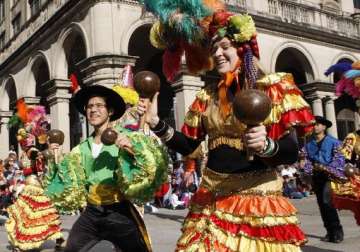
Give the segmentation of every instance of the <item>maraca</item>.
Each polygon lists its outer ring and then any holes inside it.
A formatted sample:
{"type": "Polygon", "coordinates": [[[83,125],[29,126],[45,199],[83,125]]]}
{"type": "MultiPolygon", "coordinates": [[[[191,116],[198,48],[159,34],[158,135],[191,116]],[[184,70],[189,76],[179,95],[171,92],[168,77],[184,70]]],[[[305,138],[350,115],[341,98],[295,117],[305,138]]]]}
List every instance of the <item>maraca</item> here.
{"type": "Polygon", "coordinates": [[[354,166],[350,164],[346,164],[345,166],[344,173],[346,177],[350,178],[354,176],[356,172],[355,169],[355,167],[354,166]]]}
{"type": "MultiPolygon", "coordinates": [[[[110,145],[115,144],[116,140],[118,136],[118,133],[114,130],[112,128],[108,128],[104,130],[101,136],[101,142],[105,145],[110,145]]],[[[127,147],[123,148],[129,153],[133,155],[134,155],[134,151],[127,147]]]]}
{"type": "MultiPolygon", "coordinates": [[[[47,133],[48,137],[49,144],[54,143],[61,145],[64,143],[64,133],[60,130],[56,129],[52,129],[47,133]]],[[[59,160],[58,149],[54,149],[54,153],[55,163],[58,164],[59,160]]]]}
{"type": "MultiPolygon", "coordinates": [[[[138,93],[141,98],[145,98],[148,104],[150,99],[160,90],[160,80],[158,76],[154,73],[150,71],[141,71],[136,74],[134,78],[134,87],[135,89],[138,93]]],[[[145,123],[145,115],[143,115],[140,120],[140,128],[144,128],[143,127],[145,123]]]]}
{"type": "MultiPolygon", "coordinates": [[[[271,111],[271,101],[269,97],[263,92],[258,90],[252,89],[246,89],[248,90],[243,90],[237,94],[233,102],[233,108],[234,114],[238,120],[246,124],[247,126],[252,127],[260,124],[267,118],[271,111]]],[[[247,156],[249,161],[253,160],[253,154],[248,151],[247,156]]]]}

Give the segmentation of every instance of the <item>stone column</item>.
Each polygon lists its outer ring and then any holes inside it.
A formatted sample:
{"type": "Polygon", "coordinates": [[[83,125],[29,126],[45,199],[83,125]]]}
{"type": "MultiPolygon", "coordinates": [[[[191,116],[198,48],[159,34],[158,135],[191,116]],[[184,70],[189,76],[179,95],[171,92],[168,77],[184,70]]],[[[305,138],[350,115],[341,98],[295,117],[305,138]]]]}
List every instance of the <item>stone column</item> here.
{"type": "Polygon", "coordinates": [[[316,116],[323,116],[323,106],[322,101],[320,97],[317,97],[312,100],[312,106],[313,114],[316,116]]]}
{"type": "Polygon", "coordinates": [[[355,121],[354,119],[355,126],[355,129],[358,130],[360,129],[360,116],[358,111],[354,112],[355,121]]]}
{"type": "Polygon", "coordinates": [[[4,159],[7,157],[9,149],[9,131],[7,125],[8,122],[10,117],[14,114],[13,113],[12,111],[0,111],[0,141],[1,145],[0,150],[0,159],[4,159]]]}
{"type": "Polygon", "coordinates": [[[106,86],[110,88],[115,84],[119,83],[124,66],[128,64],[134,67],[137,57],[124,55],[108,55],[100,55],[87,58],[78,63],[77,66],[80,70],[83,84],[86,86],[95,84],[102,85],[106,86]]]}
{"type": "Polygon", "coordinates": [[[70,151],[70,125],[69,108],[69,104],[71,96],[69,89],[71,85],[71,81],[66,79],[53,79],[43,84],[43,86],[47,89],[48,93],[47,101],[49,102],[51,118],[51,128],[60,130],[64,132],[65,138],[63,146],[63,150],[65,153],[70,151]]]}
{"type": "Polygon", "coordinates": [[[328,129],[328,133],[334,137],[336,138],[338,137],[337,130],[336,115],[334,103],[334,98],[330,97],[326,97],[324,101],[325,101],[325,111],[326,119],[332,122],[332,127],[328,129]]]}
{"type": "Polygon", "coordinates": [[[184,73],[171,85],[174,89],[176,102],[174,102],[174,106],[176,106],[174,110],[175,112],[175,117],[176,127],[179,131],[183,124],[185,115],[195,98],[196,93],[204,86],[204,83],[199,76],[194,76],[184,73]]]}

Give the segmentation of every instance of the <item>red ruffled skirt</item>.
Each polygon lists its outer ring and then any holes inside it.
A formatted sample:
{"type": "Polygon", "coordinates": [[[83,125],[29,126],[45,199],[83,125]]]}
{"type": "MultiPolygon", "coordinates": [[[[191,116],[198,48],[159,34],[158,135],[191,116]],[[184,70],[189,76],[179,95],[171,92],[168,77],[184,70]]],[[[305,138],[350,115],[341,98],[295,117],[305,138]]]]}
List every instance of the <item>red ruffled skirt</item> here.
{"type": "Polygon", "coordinates": [[[332,202],[335,208],[339,209],[343,209],[350,210],[354,213],[357,224],[360,225],[360,175],[355,175],[346,183],[341,183],[333,182],[331,183],[332,191],[332,202]]]}
{"type": "Polygon", "coordinates": [[[5,224],[6,229],[10,243],[21,250],[25,250],[38,249],[46,240],[55,240],[63,237],[60,225],[61,224],[58,213],[48,197],[44,195],[44,190],[33,177],[25,186],[15,203],[8,208],[9,218],[5,224]]]}
{"type": "Polygon", "coordinates": [[[216,173],[207,168],[203,174],[203,178],[200,188],[193,197],[190,211],[183,225],[182,234],[177,244],[177,251],[212,251],[231,252],[235,251],[278,252],[290,252],[301,251],[299,246],[307,242],[304,234],[300,229],[298,220],[296,216],[296,210],[289,200],[281,196],[282,180],[274,171],[267,171],[229,175],[216,173]]]}

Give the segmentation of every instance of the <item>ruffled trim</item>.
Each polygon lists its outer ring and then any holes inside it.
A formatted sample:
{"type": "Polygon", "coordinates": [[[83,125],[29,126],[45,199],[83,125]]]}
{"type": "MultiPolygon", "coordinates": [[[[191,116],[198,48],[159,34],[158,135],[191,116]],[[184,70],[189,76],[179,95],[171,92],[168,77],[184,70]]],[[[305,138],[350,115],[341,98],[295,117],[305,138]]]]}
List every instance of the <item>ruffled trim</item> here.
{"type": "Polygon", "coordinates": [[[296,216],[295,215],[289,216],[277,217],[279,216],[267,216],[263,217],[247,216],[237,216],[230,213],[227,213],[217,210],[214,213],[215,216],[220,219],[226,221],[238,224],[248,224],[252,226],[259,227],[265,227],[280,225],[299,224],[299,222],[296,216]]]}
{"type": "Polygon", "coordinates": [[[292,216],[297,213],[296,209],[289,201],[289,200],[282,196],[268,196],[246,195],[236,194],[229,196],[222,197],[218,197],[215,199],[211,192],[201,189],[196,192],[193,197],[192,200],[191,210],[197,211],[207,206],[210,206],[215,203],[216,205],[216,210],[233,215],[239,217],[247,216],[258,217],[269,217],[267,216],[277,217],[292,216]]]}
{"type": "Polygon", "coordinates": [[[189,243],[183,245],[178,243],[177,252],[209,252],[211,251],[226,252],[251,251],[262,252],[274,251],[279,252],[301,252],[300,247],[295,245],[289,244],[282,244],[265,242],[257,240],[250,239],[246,237],[241,237],[241,241],[233,242],[226,239],[221,241],[214,239],[210,240],[207,236],[205,239],[202,239],[202,234],[198,232],[189,239],[189,243]],[[235,249],[228,248],[230,247],[235,249]]]}
{"type": "Polygon", "coordinates": [[[351,177],[349,182],[345,183],[339,183],[333,182],[331,183],[333,203],[334,207],[338,209],[342,209],[351,210],[355,215],[356,220],[358,225],[360,225],[360,176],[355,175],[354,177],[351,177]]]}
{"type": "Polygon", "coordinates": [[[183,234],[178,242],[176,251],[285,251],[300,251],[299,246],[306,242],[305,236],[298,226],[294,224],[281,225],[281,224],[268,227],[254,227],[248,224],[238,224],[224,221],[213,215],[199,215],[190,213],[187,218],[183,226],[183,234]],[[217,250],[219,245],[224,250],[217,250]]]}
{"type": "Polygon", "coordinates": [[[205,133],[203,128],[202,123],[201,117],[203,112],[205,112],[206,109],[209,101],[211,97],[210,94],[210,89],[206,88],[200,91],[196,96],[195,100],[190,107],[189,110],[186,115],[184,120],[184,124],[182,128],[182,132],[187,136],[194,139],[201,139],[204,137],[205,133]]]}
{"type": "Polygon", "coordinates": [[[296,216],[296,210],[287,199],[281,196],[265,196],[234,194],[230,196],[215,197],[212,193],[201,187],[192,199],[192,205],[182,228],[183,233],[178,242],[176,251],[285,251],[300,251],[299,246],[306,242],[304,234],[298,226],[298,220],[296,216]]]}
{"type": "Polygon", "coordinates": [[[272,101],[272,111],[264,123],[266,126],[270,137],[276,140],[280,138],[285,134],[293,127],[297,129],[299,135],[302,136],[311,132],[315,121],[314,116],[312,115],[310,107],[302,97],[302,92],[299,90],[294,82],[292,75],[287,73],[274,73],[266,76],[259,80],[258,79],[257,85],[259,89],[264,91],[268,95],[272,101]]]}
{"type": "Polygon", "coordinates": [[[332,182],[331,185],[333,194],[340,196],[342,196],[352,198],[357,200],[360,201],[360,176],[356,175],[350,178],[350,180],[346,183],[340,183],[332,182]]]}
{"type": "Polygon", "coordinates": [[[249,238],[260,239],[260,240],[286,243],[291,242],[291,243],[304,240],[304,235],[301,231],[296,224],[286,224],[280,225],[280,224],[269,226],[253,226],[247,223],[235,223],[228,221],[223,220],[214,215],[197,214],[191,213],[187,217],[185,225],[184,223],[183,229],[192,229],[198,227],[206,226],[208,221],[212,225],[210,229],[218,229],[231,236],[236,235],[243,235],[249,238]]]}
{"type": "Polygon", "coordinates": [[[268,136],[274,139],[278,139],[289,132],[289,129],[293,127],[297,127],[297,131],[300,136],[308,135],[312,133],[313,129],[313,125],[307,123],[312,121],[314,117],[309,108],[304,108],[298,111],[292,110],[282,114],[279,123],[273,123],[267,127],[268,136]],[[297,126],[302,126],[298,128],[297,126]]]}
{"type": "Polygon", "coordinates": [[[334,195],[333,194],[332,200],[332,204],[333,204],[335,208],[340,209],[349,210],[353,212],[358,226],[359,224],[360,226],[360,203],[359,199],[356,199],[344,196],[334,195]]]}
{"type": "Polygon", "coordinates": [[[65,156],[61,163],[58,165],[52,162],[47,163],[49,171],[45,177],[43,182],[45,189],[45,193],[52,201],[61,214],[73,214],[78,210],[85,207],[87,203],[87,192],[85,188],[86,177],[85,176],[84,170],[81,165],[80,147],[75,147],[69,154],[65,156]]]}
{"type": "Polygon", "coordinates": [[[5,227],[7,231],[9,240],[13,246],[20,248],[22,250],[27,250],[39,248],[45,241],[58,239],[63,237],[60,226],[61,223],[56,210],[46,196],[42,195],[32,195],[28,193],[32,191],[37,193],[43,190],[30,185],[26,185],[23,191],[27,195],[21,195],[13,205],[8,208],[9,218],[5,224],[5,227]]]}
{"type": "Polygon", "coordinates": [[[117,169],[118,181],[121,191],[127,199],[134,199],[145,202],[154,197],[155,192],[167,179],[168,159],[168,155],[165,148],[158,143],[154,138],[150,138],[138,132],[121,132],[128,136],[131,142],[133,151],[134,151],[135,155],[131,156],[125,150],[120,150],[118,162],[121,169],[117,169]]]}

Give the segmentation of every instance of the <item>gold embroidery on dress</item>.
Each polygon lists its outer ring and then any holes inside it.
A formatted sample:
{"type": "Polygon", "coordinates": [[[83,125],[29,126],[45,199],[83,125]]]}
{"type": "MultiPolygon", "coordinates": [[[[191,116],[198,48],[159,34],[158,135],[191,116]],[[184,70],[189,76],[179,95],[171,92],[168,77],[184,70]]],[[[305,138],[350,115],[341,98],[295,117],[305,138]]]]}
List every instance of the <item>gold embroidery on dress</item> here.
{"type": "MultiPolygon", "coordinates": [[[[209,139],[216,139],[220,137],[224,138],[233,139],[240,139],[244,133],[246,129],[246,125],[237,120],[233,113],[231,109],[229,116],[225,119],[222,118],[217,100],[214,96],[214,98],[208,101],[208,105],[206,109],[201,116],[201,121],[205,130],[209,137],[209,139]]],[[[219,141],[224,141],[222,140],[216,140],[219,141]]],[[[216,94],[211,94],[214,95],[216,94]]]]}
{"type": "Polygon", "coordinates": [[[244,145],[241,139],[239,138],[230,138],[223,136],[221,136],[214,139],[209,139],[209,143],[208,146],[209,150],[212,150],[216,148],[221,145],[226,145],[230,147],[234,148],[238,150],[244,150],[244,145]]]}

